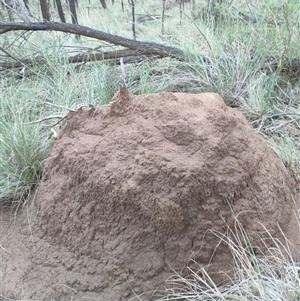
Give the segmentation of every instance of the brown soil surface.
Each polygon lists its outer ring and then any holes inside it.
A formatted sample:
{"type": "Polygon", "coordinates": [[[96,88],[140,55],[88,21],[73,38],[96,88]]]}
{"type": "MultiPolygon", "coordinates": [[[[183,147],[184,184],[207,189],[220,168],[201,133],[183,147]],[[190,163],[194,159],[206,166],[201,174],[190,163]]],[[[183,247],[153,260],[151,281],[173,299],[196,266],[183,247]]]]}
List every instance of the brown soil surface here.
{"type": "Polygon", "coordinates": [[[16,213],[12,208],[1,208],[1,294],[11,298],[42,300],[140,300],[134,296],[139,295],[145,300],[154,299],[162,293],[167,278],[184,268],[193,259],[208,268],[217,282],[225,280],[214,272],[230,270],[231,256],[227,246],[213,233],[225,234],[234,224],[233,212],[237,216],[252,241],[263,234],[261,223],[271,232],[274,237],[281,238],[278,224],[297,249],[299,243],[293,214],[295,191],[295,181],[286,168],[266,143],[253,129],[238,110],[227,107],[219,96],[211,93],[199,94],[162,93],[151,95],[129,96],[124,88],[113,99],[111,104],[93,109],[69,113],[66,125],[53,147],[45,164],[41,181],[34,193],[30,204],[16,213]]]}

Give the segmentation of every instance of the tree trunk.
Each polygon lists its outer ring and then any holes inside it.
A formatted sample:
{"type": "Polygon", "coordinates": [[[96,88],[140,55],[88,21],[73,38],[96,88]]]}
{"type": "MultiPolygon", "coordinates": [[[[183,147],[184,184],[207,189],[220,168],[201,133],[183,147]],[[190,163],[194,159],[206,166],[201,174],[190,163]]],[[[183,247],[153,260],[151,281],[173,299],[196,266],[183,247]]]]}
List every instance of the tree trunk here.
{"type": "Polygon", "coordinates": [[[132,27],[133,35],[133,39],[136,40],[136,36],[135,23],[135,5],[134,0],[130,0],[130,4],[132,9],[132,27]]]}
{"type": "Polygon", "coordinates": [[[48,21],[50,21],[51,16],[50,13],[49,8],[49,4],[47,0],[40,0],[40,4],[42,13],[43,20],[48,21]]]}
{"type": "Polygon", "coordinates": [[[60,19],[63,23],[66,23],[65,17],[61,3],[61,0],[55,0],[56,2],[57,7],[60,19]]]}
{"type": "Polygon", "coordinates": [[[166,4],[166,0],[162,0],[162,22],[161,20],[162,24],[162,30],[161,34],[164,35],[164,24],[165,16],[166,4]]]}
{"type": "Polygon", "coordinates": [[[104,9],[108,8],[107,7],[105,0],[100,0],[101,4],[104,9]]]}
{"type": "Polygon", "coordinates": [[[29,11],[29,1],[28,0],[24,0],[24,3],[27,10],[29,11]]]}
{"type": "Polygon", "coordinates": [[[69,5],[71,14],[72,24],[78,24],[78,21],[76,11],[75,0],[69,0],[69,5]]]}

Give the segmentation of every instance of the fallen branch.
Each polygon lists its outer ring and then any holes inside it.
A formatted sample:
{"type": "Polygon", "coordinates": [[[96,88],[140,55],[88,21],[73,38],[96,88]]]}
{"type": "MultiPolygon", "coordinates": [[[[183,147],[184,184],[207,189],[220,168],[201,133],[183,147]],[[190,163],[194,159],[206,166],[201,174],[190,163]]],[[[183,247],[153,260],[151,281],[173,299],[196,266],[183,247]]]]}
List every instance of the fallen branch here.
{"type": "Polygon", "coordinates": [[[25,30],[30,31],[48,31],[50,30],[63,32],[93,38],[100,40],[105,41],[112,44],[122,46],[131,49],[142,51],[149,54],[156,54],[162,56],[166,56],[178,58],[182,58],[183,54],[182,50],[174,47],[166,46],[161,44],[155,43],[138,41],[129,39],[123,37],[102,32],[85,26],[74,24],[51,22],[22,23],[6,23],[0,22],[0,34],[2,34],[11,31],[25,30]]]}
{"type": "MultiPolygon", "coordinates": [[[[120,64],[120,59],[122,56],[124,63],[139,62],[156,58],[160,58],[162,56],[150,54],[142,50],[123,49],[109,52],[93,52],[81,53],[70,57],[66,60],[70,63],[83,63],[97,61],[108,60],[112,60],[114,65],[120,64]]],[[[16,61],[10,61],[0,62],[0,68],[7,69],[15,69],[24,67],[28,68],[37,64],[44,64],[47,60],[43,57],[38,55],[33,58],[22,58],[18,59],[12,58],[16,61]]],[[[7,55],[11,57],[11,55],[7,55]]]]}
{"type": "Polygon", "coordinates": [[[74,56],[68,58],[68,62],[71,63],[76,63],[85,62],[96,61],[114,59],[118,59],[123,58],[125,62],[124,58],[128,58],[128,60],[135,60],[149,58],[153,57],[153,54],[150,54],[146,51],[142,49],[141,50],[129,49],[121,49],[123,50],[119,50],[108,52],[102,52],[90,53],[78,54],[74,56]]]}

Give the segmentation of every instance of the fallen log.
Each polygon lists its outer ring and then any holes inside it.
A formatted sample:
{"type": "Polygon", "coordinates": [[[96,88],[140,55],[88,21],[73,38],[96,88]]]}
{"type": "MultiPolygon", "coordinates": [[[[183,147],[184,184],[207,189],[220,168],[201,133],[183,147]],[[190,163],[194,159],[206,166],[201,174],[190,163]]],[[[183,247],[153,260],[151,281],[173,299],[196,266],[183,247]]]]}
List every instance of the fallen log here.
{"type": "MultiPolygon", "coordinates": [[[[106,60],[111,61],[112,64],[117,65],[120,63],[120,58],[123,58],[124,63],[128,63],[139,62],[147,60],[151,60],[156,58],[160,58],[162,56],[150,54],[146,53],[148,52],[129,49],[122,49],[114,51],[106,52],[93,52],[81,53],[71,56],[67,58],[68,63],[85,63],[89,62],[106,60]]],[[[30,67],[37,64],[42,64],[46,62],[46,60],[42,55],[38,55],[33,58],[17,58],[19,59],[11,58],[15,60],[13,60],[0,62],[0,68],[5,69],[16,69],[26,67],[30,67]]]]}
{"type": "Polygon", "coordinates": [[[174,47],[167,46],[157,43],[138,41],[107,33],[100,31],[84,26],[76,24],[61,23],[55,22],[46,22],[24,23],[26,22],[18,23],[6,23],[0,22],[0,34],[2,34],[11,31],[50,31],[48,30],[70,33],[77,35],[93,38],[107,42],[116,45],[122,46],[130,49],[143,51],[149,54],[155,54],[163,57],[167,56],[169,57],[182,58],[183,54],[182,50],[174,47]]]}

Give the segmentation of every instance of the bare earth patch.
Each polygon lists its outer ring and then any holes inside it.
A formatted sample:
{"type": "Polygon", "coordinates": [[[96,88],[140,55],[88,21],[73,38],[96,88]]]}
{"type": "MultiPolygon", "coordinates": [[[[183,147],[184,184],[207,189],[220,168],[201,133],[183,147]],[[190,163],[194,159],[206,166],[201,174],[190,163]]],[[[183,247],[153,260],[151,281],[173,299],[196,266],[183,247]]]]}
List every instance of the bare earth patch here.
{"type": "Polygon", "coordinates": [[[261,223],[277,238],[282,239],[278,224],[296,249],[300,245],[293,213],[295,193],[295,181],[280,160],[237,110],[227,107],[219,95],[210,93],[198,94],[160,93],[151,95],[129,96],[126,90],[122,90],[114,96],[111,104],[93,109],[69,113],[66,125],[47,158],[41,180],[29,205],[14,216],[11,208],[2,208],[1,241],[2,295],[12,298],[42,300],[135,300],[135,294],[147,300],[156,298],[162,294],[166,279],[177,271],[181,271],[193,259],[207,267],[216,281],[220,283],[226,280],[220,271],[231,272],[231,255],[226,246],[210,230],[225,234],[228,226],[234,227],[233,211],[252,240],[263,236],[261,223]]]}

